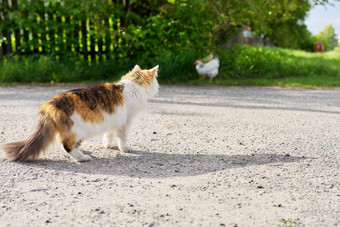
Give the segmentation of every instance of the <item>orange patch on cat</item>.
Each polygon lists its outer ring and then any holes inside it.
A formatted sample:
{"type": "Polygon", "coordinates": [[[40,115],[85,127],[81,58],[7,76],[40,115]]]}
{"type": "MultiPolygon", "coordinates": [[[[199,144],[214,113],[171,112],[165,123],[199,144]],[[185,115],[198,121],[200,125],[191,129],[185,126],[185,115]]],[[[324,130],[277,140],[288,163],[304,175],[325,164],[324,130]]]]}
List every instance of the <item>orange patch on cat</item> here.
{"type": "Polygon", "coordinates": [[[132,80],[133,81],[142,86],[146,87],[151,85],[154,78],[154,73],[148,70],[142,70],[139,68],[131,71],[122,77],[122,79],[132,80]]]}
{"type": "Polygon", "coordinates": [[[70,119],[71,115],[75,112],[77,112],[85,122],[97,123],[101,123],[104,119],[103,113],[114,114],[117,106],[124,105],[124,98],[122,93],[123,89],[123,85],[119,84],[111,83],[107,83],[103,85],[99,85],[92,87],[72,90],[64,93],[59,94],[43,105],[41,107],[41,113],[47,113],[57,122],[61,121],[65,124],[69,125],[73,123],[70,119]]]}
{"type": "Polygon", "coordinates": [[[93,104],[91,104],[95,106],[90,109],[89,106],[90,104],[85,101],[81,100],[80,97],[75,94],[69,93],[68,95],[71,97],[73,101],[75,106],[75,110],[82,118],[85,122],[97,123],[101,123],[104,119],[103,112],[97,105],[93,104]]]}

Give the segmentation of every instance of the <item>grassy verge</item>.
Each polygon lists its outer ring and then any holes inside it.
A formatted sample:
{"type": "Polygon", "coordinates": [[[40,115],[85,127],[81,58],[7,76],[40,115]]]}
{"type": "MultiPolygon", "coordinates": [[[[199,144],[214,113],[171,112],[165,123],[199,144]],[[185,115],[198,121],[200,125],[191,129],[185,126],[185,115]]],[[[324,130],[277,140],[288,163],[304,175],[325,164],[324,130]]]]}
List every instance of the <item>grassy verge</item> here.
{"type": "MultiPolygon", "coordinates": [[[[246,46],[236,46],[228,52],[219,53],[225,60],[223,63],[221,59],[221,72],[214,83],[220,85],[250,86],[254,85],[259,86],[279,86],[302,87],[333,87],[340,86],[340,48],[337,48],[335,51],[326,53],[308,53],[303,51],[289,50],[278,48],[248,47],[246,46]]],[[[189,83],[196,84],[206,84],[208,81],[197,80],[193,80],[189,83]]]]}
{"type": "MultiPolygon", "coordinates": [[[[203,55],[192,50],[187,50],[179,53],[164,53],[152,58],[148,58],[109,60],[105,62],[97,62],[90,65],[86,62],[75,59],[56,60],[54,56],[29,56],[23,57],[13,56],[9,56],[3,59],[0,63],[0,84],[27,83],[99,83],[106,81],[116,81],[136,64],[138,64],[143,68],[149,68],[159,64],[160,66],[159,79],[160,83],[180,84],[203,85],[210,85],[209,79],[201,79],[194,68],[193,61],[203,55]]],[[[253,86],[282,86],[305,87],[333,87],[340,86],[340,47],[333,52],[323,53],[308,53],[301,51],[287,50],[278,48],[241,46],[235,46],[226,50],[222,49],[218,49],[214,51],[220,58],[221,64],[219,70],[220,72],[211,85],[253,86]]]]}

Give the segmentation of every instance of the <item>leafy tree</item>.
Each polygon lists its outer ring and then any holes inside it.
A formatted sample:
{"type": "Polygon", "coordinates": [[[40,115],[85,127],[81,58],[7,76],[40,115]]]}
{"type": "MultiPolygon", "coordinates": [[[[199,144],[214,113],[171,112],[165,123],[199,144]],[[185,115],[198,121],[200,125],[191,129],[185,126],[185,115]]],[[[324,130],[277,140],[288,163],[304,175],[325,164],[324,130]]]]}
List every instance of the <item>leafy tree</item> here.
{"type": "Polygon", "coordinates": [[[307,14],[311,7],[310,3],[307,1],[302,1],[297,8],[295,3],[295,5],[289,8],[294,10],[290,12],[290,16],[283,20],[277,20],[269,21],[266,25],[265,33],[266,38],[270,39],[272,41],[278,46],[286,48],[297,49],[306,49],[312,51],[313,45],[313,41],[311,40],[312,34],[308,31],[307,27],[304,23],[305,18],[307,14]]]}
{"type": "Polygon", "coordinates": [[[180,13],[176,18],[180,24],[185,24],[185,28],[179,28],[184,32],[189,27],[191,35],[189,39],[194,42],[197,47],[197,42],[207,47],[221,44],[230,38],[233,34],[238,32],[246,25],[251,27],[258,35],[272,40],[276,45],[287,48],[309,48],[313,45],[311,40],[312,36],[304,23],[305,18],[312,5],[321,4],[328,4],[328,0],[283,0],[279,1],[273,0],[245,0],[241,1],[237,0],[188,0],[184,1],[175,1],[174,5],[180,13]]]}
{"type": "Polygon", "coordinates": [[[328,45],[328,50],[332,50],[336,47],[338,46],[338,41],[335,34],[334,29],[332,25],[328,25],[319,33],[315,36],[319,39],[326,41],[328,45]]]}

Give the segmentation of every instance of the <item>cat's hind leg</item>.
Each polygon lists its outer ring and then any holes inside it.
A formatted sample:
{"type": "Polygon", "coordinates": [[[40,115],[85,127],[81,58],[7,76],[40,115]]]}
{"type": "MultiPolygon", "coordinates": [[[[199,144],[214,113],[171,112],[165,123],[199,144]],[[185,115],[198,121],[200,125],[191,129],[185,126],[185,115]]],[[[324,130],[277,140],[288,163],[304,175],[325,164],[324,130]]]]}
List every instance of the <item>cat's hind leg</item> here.
{"type": "Polygon", "coordinates": [[[104,147],[108,148],[112,148],[113,146],[114,131],[112,131],[114,130],[110,131],[104,134],[103,141],[103,143],[104,147]]]}
{"type": "Polygon", "coordinates": [[[77,141],[76,138],[76,137],[73,133],[71,136],[62,140],[63,146],[67,153],[73,158],[77,161],[80,162],[90,161],[92,159],[90,155],[87,155],[82,152],[79,148],[81,143],[81,140],[77,141]]]}

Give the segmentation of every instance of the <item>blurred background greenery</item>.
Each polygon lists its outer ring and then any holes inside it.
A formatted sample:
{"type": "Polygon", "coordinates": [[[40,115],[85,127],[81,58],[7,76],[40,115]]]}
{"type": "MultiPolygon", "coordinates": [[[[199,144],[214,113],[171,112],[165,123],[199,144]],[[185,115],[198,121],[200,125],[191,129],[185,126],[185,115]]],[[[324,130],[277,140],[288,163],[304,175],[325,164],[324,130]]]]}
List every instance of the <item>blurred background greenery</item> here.
{"type": "Polygon", "coordinates": [[[204,84],[209,82],[200,79],[193,65],[193,60],[206,56],[212,51],[220,57],[221,65],[214,84],[231,85],[325,86],[340,86],[340,52],[337,39],[332,26],[327,27],[314,37],[308,30],[304,21],[311,7],[318,4],[329,4],[327,0],[219,0],[161,0],[157,1],[117,0],[90,0],[86,1],[72,0],[0,0],[0,83],[27,82],[61,83],[66,82],[96,82],[117,80],[137,63],[144,69],[160,64],[160,75],[159,80],[163,83],[204,84]],[[315,41],[323,41],[326,53],[313,53],[315,41]],[[244,40],[243,33],[245,29],[251,29],[252,41],[244,40]]]}

